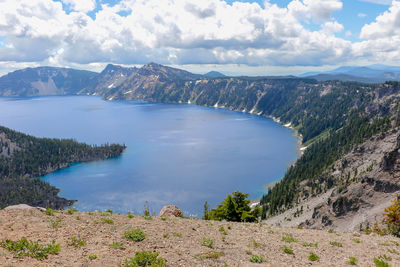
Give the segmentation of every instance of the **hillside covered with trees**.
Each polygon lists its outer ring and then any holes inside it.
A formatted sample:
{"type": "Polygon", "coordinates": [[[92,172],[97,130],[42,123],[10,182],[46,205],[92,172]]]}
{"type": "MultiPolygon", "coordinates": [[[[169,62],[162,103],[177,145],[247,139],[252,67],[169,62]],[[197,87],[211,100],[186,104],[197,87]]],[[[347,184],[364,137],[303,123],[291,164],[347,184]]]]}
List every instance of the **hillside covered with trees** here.
{"type": "Polygon", "coordinates": [[[69,166],[74,162],[81,162],[99,160],[117,156],[121,154],[126,146],[115,144],[108,144],[100,146],[92,146],[72,140],[68,140],[41,138],[37,138],[11,130],[5,127],[0,127],[0,208],[5,207],[12,204],[25,203],[32,205],[55,208],[61,208],[71,204],[74,202],[57,196],[58,189],[37,178],[52,172],[69,166]]]}

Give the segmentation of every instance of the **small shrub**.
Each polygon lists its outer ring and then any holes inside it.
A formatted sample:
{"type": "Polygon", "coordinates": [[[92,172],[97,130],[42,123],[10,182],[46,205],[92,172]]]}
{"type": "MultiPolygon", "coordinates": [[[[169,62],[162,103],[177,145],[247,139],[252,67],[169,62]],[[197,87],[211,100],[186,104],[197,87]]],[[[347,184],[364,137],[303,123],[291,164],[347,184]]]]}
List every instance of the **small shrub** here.
{"type": "Polygon", "coordinates": [[[317,248],[318,247],[318,243],[310,243],[304,242],[303,241],[302,246],[307,247],[316,247],[317,248]]]}
{"type": "Polygon", "coordinates": [[[386,255],[387,254],[382,254],[384,255],[381,255],[377,258],[383,260],[391,261],[393,259],[391,257],[386,255]]]}
{"type": "Polygon", "coordinates": [[[362,235],[358,233],[353,233],[353,236],[356,237],[360,237],[362,235]]]}
{"type": "Polygon", "coordinates": [[[342,247],[342,243],[334,241],[332,241],[329,243],[333,246],[342,247]]]}
{"type": "Polygon", "coordinates": [[[382,246],[391,246],[391,244],[387,242],[384,242],[379,244],[382,246]]]}
{"type": "Polygon", "coordinates": [[[173,235],[177,237],[182,237],[182,234],[181,233],[173,232],[173,235]]]}
{"type": "Polygon", "coordinates": [[[266,258],[265,260],[262,256],[252,255],[249,260],[250,262],[255,263],[261,263],[266,262],[266,258]]]}
{"type": "Polygon", "coordinates": [[[77,209],[74,209],[70,208],[67,210],[67,214],[70,215],[74,214],[73,213],[77,212],[77,209]]]}
{"type": "Polygon", "coordinates": [[[55,215],[53,214],[57,212],[57,211],[50,208],[47,208],[45,212],[46,215],[52,216],[55,215]]]}
{"type": "Polygon", "coordinates": [[[319,256],[314,253],[311,252],[308,258],[310,261],[317,261],[321,258],[319,256]]]}
{"type": "Polygon", "coordinates": [[[217,251],[213,250],[202,254],[197,255],[194,257],[200,259],[198,260],[213,259],[217,259],[223,256],[224,256],[224,252],[220,251],[217,251]]]}
{"type": "Polygon", "coordinates": [[[80,220],[80,216],[76,216],[76,220],[80,220]]]}
{"type": "Polygon", "coordinates": [[[154,219],[150,216],[146,215],[142,217],[146,220],[150,220],[154,219]]]}
{"type": "Polygon", "coordinates": [[[335,233],[335,231],[331,229],[327,231],[329,232],[327,233],[335,233]]]}
{"type": "Polygon", "coordinates": [[[166,217],[162,217],[160,218],[162,221],[166,221],[168,219],[166,217]]]}
{"type": "Polygon", "coordinates": [[[134,218],[134,215],[130,213],[128,213],[128,218],[131,218],[129,219],[134,218]]]}
{"type": "Polygon", "coordinates": [[[169,234],[167,233],[165,234],[163,234],[163,238],[168,238],[169,236],[169,234]]]}
{"type": "Polygon", "coordinates": [[[202,242],[201,243],[202,245],[210,248],[213,248],[214,244],[214,241],[210,238],[203,238],[202,242]]]}
{"type": "Polygon", "coordinates": [[[400,253],[400,252],[396,251],[398,250],[392,249],[388,249],[388,253],[389,252],[393,254],[399,255],[400,253]]]}
{"type": "Polygon", "coordinates": [[[375,266],[380,267],[389,267],[389,264],[386,262],[382,260],[375,258],[374,259],[375,266]]]}
{"type": "Polygon", "coordinates": [[[294,252],[292,248],[287,246],[284,246],[283,248],[283,252],[287,254],[294,254],[294,252]]]}
{"type": "Polygon", "coordinates": [[[356,243],[361,243],[361,240],[360,239],[352,238],[351,240],[355,242],[356,243]]]}
{"type": "Polygon", "coordinates": [[[252,255],[252,252],[248,250],[246,250],[246,254],[248,255],[252,255]]]}
{"type": "Polygon", "coordinates": [[[107,213],[111,213],[112,215],[113,211],[110,209],[106,210],[107,213]]]}
{"type": "Polygon", "coordinates": [[[252,242],[252,246],[255,248],[259,247],[261,245],[253,239],[252,242]]]}
{"type": "Polygon", "coordinates": [[[295,240],[292,234],[288,234],[284,233],[282,237],[282,241],[289,242],[287,243],[297,242],[296,238],[295,240]]]}
{"type": "Polygon", "coordinates": [[[101,221],[101,223],[106,224],[112,224],[110,225],[114,224],[114,221],[112,219],[108,218],[102,218],[101,221]]]}
{"type": "Polygon", "coordinates": [[[146,237],[146,235],[141,229],[137,228],[138,229],[133,229],[130,231],[124,233],[124,237],[128,240],[132,240],[136,242],[139,242],[145,239],[146,237]]]}
{"type": "Polygon", "coordinates": [[[86,243],[86,242],[79,237],[72,237],[68,243],[68,245],[72,246],[76,248],[81,247],[87,244],[86,243]]]}
{"type": "Polygon", "coordinates": [[[97,254],[91,254],[93,255],[89,255],[87,259],[90,260],[94,260],[99,258],[99,255],[97,254]]]}
{"type": "Polygon", "coordinates": [[[222,225],[219,229],[219,231],[222,233],[220,234],[227,235],[227,233],[223,226],[222,225]]]}
{"type": "Polygon", "coordinates": [[[357,258],[353,257],[349,257],[349,261],[347,263],[351,265],[356,265],[357,263],[357,258]]]}
{"type": "Polygon", "coordinates": [[[400,198],[396,198],[396,199],[392,201],[392,205],[388,207],[383,211],[385,211],[383,220],[382,221],[383,224],[386,225],[388,233],[398,237],[400,237],[400,198]]]}
{"type": "Polygon", "coordinates": [[[88,216],[89,214],[91,216],[95,214],[92,212],[88,212],[88,216]]]}
{"type": "Polygon", "coordinates": [[[396,246],[400,246],[400,245],[397,241],[391,240],[392,243],[396,246]]]}
{"type": "Polygon", "coordinates": [[[100,216],[107,217],[112,215],[113,214],[106,212],[102,212],[104,213],[100,213],[100,216]]]}
{"type": "Polygon", "coordinates": [[[135,257],[133,257],[126,259],[123,265],[123,267],[144,267],[148,266],[155,267],[161,267],[166,266],[165,259],[157,256],[160,254],[158,252],[144,251],[139,251],[141,252],[136,252],[135,257]]]}
{"type": "Polygon", "coordinates": [[[61,219],[57,219],[55,220],[51,219],[49,220],[48,220],[51,225],[52,229],[53,227],[54,229],[59,227],[61,222],[61,219]]]}
{"type": "Polygon", "coordinates": [[[8,251],[13,252],[16,257],[19,258],[26,256],[34,258],[39,260],[47,258],[49,254],[57,254],[60,250],[60,244],[56,244],[54,240],[51,244],[44,245],[44,246],[35,241],[31,241],[26,239],[27,238],[23,238],[18,241],[14,241],[8,240],[0,242],[0,246],[6,248],[8,251]]]}
{"type": "Polygon", "coordinates": [[[110,247],[117,248],[122,248],[123,247],[123,243],[122,242],[118,242],[114,241],[114,242],[110,244],[110,247]]]}

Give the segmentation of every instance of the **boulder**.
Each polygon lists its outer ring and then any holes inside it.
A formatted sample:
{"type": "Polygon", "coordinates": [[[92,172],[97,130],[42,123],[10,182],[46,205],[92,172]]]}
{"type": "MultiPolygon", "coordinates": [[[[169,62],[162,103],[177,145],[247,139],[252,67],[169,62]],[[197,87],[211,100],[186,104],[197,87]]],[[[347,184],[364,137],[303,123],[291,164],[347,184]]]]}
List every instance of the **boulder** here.
{"type": "Polygon", "coordinates": [[[43,211],[47,210],[46,209],[41,207],[33,207],[26,204],[19,204],[17,205],[12,205],[5,208],[3,209],[6,210],[24,210],[37,209],[43,211]]]}
{"type": "Polygon", "coordinates": [[[158,217],[183,217],[183,213],[182,212],[177,206],[173,205],[166,205],[168,206],[164,206],[159,213],[158,217]]]}

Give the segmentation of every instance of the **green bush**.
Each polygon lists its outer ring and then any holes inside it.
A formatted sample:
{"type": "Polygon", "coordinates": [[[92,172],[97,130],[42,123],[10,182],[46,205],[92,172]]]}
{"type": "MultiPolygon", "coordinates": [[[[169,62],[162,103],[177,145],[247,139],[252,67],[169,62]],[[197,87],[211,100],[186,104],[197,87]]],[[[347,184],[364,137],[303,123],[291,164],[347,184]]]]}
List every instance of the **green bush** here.
{"type": "Polygon", "coordinates": [[[375,258],[374,259],[375,266],[380,267],[389,267],[389,264],[383,260],[382,260],[375,258]]]}
{"type": "Polygon", "coordinates": [[[9,251],[14,253],[16,257],[20,258],[26,256],[32,257],[36,259],[43,259],[47,258],[49,254],[57,254],[60,250],[60,244],[56,244],[54,239],[52,243],[44,246],[35,241],[31,241],[26,239],[27,238],[23,238],[18,241],[14,241],[8,240],[0,242],[0,246],[5,248],[9,251]]]}
{"type": "Polygon", "coordinates": [[[68,245],[78,248],[78,247],[82,247],[82,246],[86,245],[86,242],[82,239],[79,237],[72,237],[68,243],[68,245]]]}
{"type": "Polygon", "coordinates": [[[314,253],[311,252],[308,258],[310,261],[317,261],[321,258],[319,256],[314,253]]]}
{"type": "Polygon", "coordinates": [[[234,221],[241,222],[255,222],[261,214],[261,210],[257,207],[252,211],[249,205],[251,201],[246,199],[250,194],[246,194],[236,191],[231,194],[228,194],[224,201],[218,205],[216,209],[212,209],[206,216],[202,216],[207,219],[218,220],[234,221]]]}
{"type": "Polygon", "coordinates": [[[146,235],[141,229],[137,228],[138,229],[133,229],[130,231],[124,233],[124,237],[128,240],[132,240],[136,242],[139,242],[145,239],[146,237],[146,235]]]}
{"type": "Polygon", "coordinates": [[[200,243],[204,246],[211,248],[213,248],[214,244],[214,241],[210,238],[203,238],[202,243],[200,243]]]}
{"type": "Polygon", "coordinates": [[[255,263],[261,263],[266,262],[266,258],[265,260],[262,256],[252,255],[249,260],[250,262],[255,263]]]}
{"type": "Polygon", "coordinates": [[[158,257],[158,252],[152,253],[154,252],[148,251],[142,251],[140,252],[136,252],[135,257],[126,259],[122,267],[162,267],[166,266],[165,259],[158,257]]]}
{"type": "Polygon", "coordinates": [[[349,261],[347,263],[351,265],[356,265],[357,263],[357,259],[354,257],[349,257],[349,261]]]}
{"type": "Polygon", "coordinates": [[[387,226],[387,232],[397,237],[400,237],[400,198],[396,198],[396,199],[392,201],[392,205],[385,209],[384,217],[382,221],[383,224],[387,226]]]}
{"type": "Polygon", "coordinates": [[[284,246],[283,248],[283,252],[287,254],[294,254],[294,252],[292,248],[287,246],[284,246]]]}

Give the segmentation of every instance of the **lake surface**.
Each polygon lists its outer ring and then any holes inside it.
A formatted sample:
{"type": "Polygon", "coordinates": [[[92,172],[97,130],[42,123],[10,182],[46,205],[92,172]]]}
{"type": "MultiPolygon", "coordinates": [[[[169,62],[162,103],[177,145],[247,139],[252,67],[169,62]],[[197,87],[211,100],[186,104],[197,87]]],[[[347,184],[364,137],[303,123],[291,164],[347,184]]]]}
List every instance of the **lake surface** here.
{"type": "Polygon", "coordinates": [[[297,140],[292,131],[270,120],[258,116],[219,109],[183,104],[167,104],[126,101],[104,101],[100,98],[91,96],[53,96],[24,99],[12,98],[0,98],[0,125],[39,137],[71,138],[91,144],[118,143],[126,144],[127,148],[122,156],[107,160],[78,164],[43,177],[49,183],[61,189],[60,196],[77,200],[74,206],[79,210],[88,211],[110,209],[114,211],[143,213],[144,205],[147,200],[151,210],[157,213],[163,205],[174,204],[180,207],[186,215],[201,215],[205,200],[213,207],[220,203],[228,194],[236,190],[250,194],[251,199],[259,198],[266,190],[265,185],[281,178],[289,165],[297,158],[297,140]]]}

